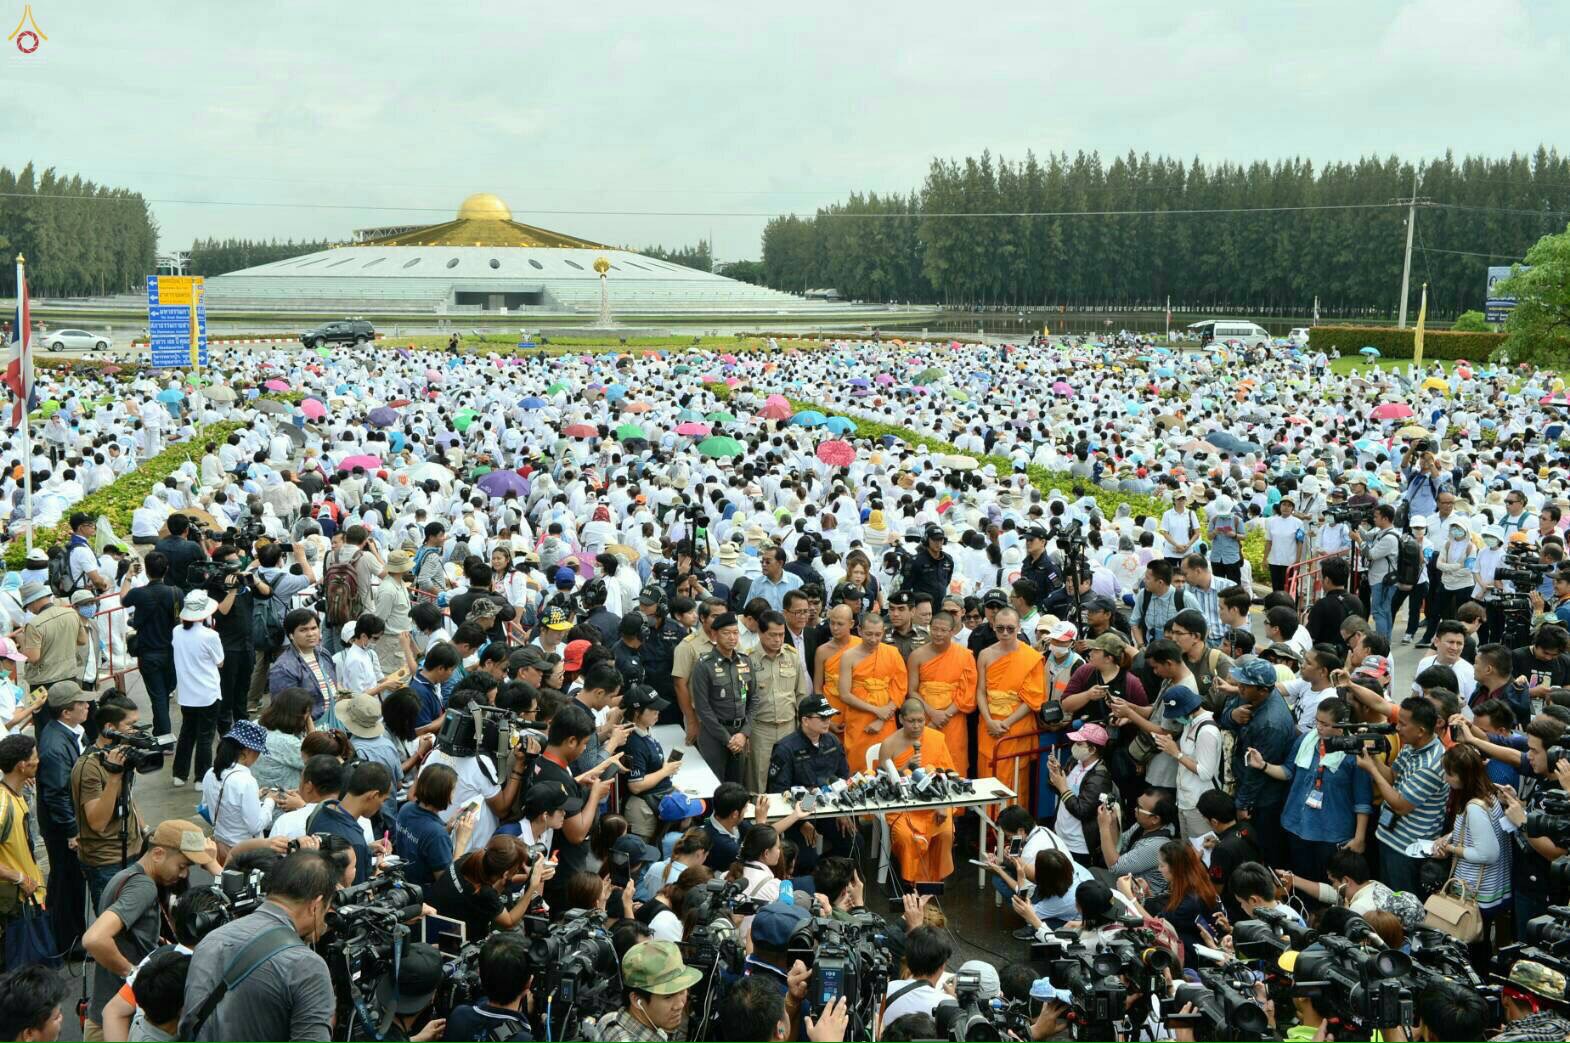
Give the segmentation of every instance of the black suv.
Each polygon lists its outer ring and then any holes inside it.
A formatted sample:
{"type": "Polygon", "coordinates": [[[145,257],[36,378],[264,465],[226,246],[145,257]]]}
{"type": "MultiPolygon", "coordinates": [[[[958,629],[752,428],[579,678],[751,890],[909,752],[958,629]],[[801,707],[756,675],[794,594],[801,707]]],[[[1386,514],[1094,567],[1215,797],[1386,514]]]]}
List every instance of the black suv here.
{"type": "Polygon", "coordinates": [[[301,343],[307,347],[321,347],[330,344],[349,344],[364,345],[374,340],[375,332],[371,324],[362,320],[346,320],[326,323],[318,327],[304,331],[300,336],[301,343]]]}

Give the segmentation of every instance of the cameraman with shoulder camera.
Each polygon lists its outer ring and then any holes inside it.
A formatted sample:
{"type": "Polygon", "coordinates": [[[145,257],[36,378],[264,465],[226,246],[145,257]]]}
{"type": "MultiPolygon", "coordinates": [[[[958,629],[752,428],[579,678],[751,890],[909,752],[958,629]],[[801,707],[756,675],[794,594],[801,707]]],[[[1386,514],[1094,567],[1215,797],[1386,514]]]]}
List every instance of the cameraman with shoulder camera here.
{"type": "Polygon", "coordinates": [[[1400,531],[1394,527],[1395,509],[1386,503],[1374,507],[1372,530],[1354,529],[1349,535],[1368,565],[1368,581],[1370,593],[1370,611],[1377,633],[1388,641],[1393,627],[1393,604],[1397,589],[1395,570],[1400,544],[1400,531]]]}
{"type": "MultiPolygon", "coordinates": [[[[77,820],[77,854],[88,882],[92,906],[96,907],[108,881],[142,854],[144,822],[134,801],[130,798],[127,758],[130,750],[116,738],[136,727],[139,710],[124,696],[106,696],[93,713],[99,737],[73,765],[70,777],[70,792],[77,820]]],[[[51,698],[89,699],[74,681],[61,681],[51,687],[51,698]]]]}
{"type": "Polygon", "coordinates": [[[243,571],[239,547],[225,541],[214,548],[211,558],[213,573],[206,585],[208,595],[216,604],[213,626],[222,642],[223,660],[219,667],[220,699],[216,734],[224,735],[235,721],[248,719],[247,698],[255,657],[253,630],[254,595],[251,581],[252,575],[243,571]]]}
{"type": "Polygon", "coordinates": [[[188,975],[179,1038],[196,1041],[227,1040],[329,1041],[336,998],[325,960],[309,947],[325,933],[326,919],[341,872],[331,859],[314,850],[298,850],[281,860],[267,875],[267,900],[254,912],[212,932],[195,947],[188,975]]]}
{"type": "Polygon", "coordinates": [[[534,1040],[524,1006],[531,981],[531,967],[528,942],[522,933],[498,932],[487,938],[480,949],[478,967],[480,983],[485,996],[476,1003],[457,1006],[448,1014],[443,1040],[450,1041],[502,1043],[534,1040]]]}

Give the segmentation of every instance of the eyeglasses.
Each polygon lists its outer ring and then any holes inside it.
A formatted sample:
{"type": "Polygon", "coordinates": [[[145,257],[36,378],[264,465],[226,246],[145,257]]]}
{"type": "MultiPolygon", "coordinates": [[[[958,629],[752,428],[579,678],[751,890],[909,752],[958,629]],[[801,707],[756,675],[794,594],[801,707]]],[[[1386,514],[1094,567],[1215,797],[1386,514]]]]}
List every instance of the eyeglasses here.
{"type": "Polygon", "coordinates": [[[1011,634],[1017,632],[1019,628],[1016,626],[1000,626],[994,625],[994,632],[998,634],[1011,634]]]}

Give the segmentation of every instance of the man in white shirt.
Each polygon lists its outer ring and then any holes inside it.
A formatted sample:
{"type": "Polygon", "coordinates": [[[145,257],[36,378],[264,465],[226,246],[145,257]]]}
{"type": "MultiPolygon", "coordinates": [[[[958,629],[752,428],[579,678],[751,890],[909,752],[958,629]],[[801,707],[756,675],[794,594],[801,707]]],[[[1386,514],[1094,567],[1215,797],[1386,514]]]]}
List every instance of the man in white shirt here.
{"type": "MultiPolygon", "coordinates": [[[[302,807],[279,815],[274,821],[268,836],[276,838],[294,839],[304,836],[310,816],[322,802],[340,796],[344,771],[342,763],[334,756],[323,754],[308,758],[304,765],[298,790],[300,798],[306,802],[302,807]]],[[[358,820],[368,845],[375,843],[371,823],[361,816],[358,820]]]]}
{"type": "Polygon", "coordinates": [[[1179,684],[1167,687],[1161,695],[1165,721],[1183,725],[1176,740],[1165,730],[1154,732],[1153,737],[1158,748],[1177,761],[1177,803],[1182,834],[1188,840],[1211,831],[1208,821],[1196,808],[1201,794],[1215,787],[1221,757],[1221,732],[1210,711],[1204,708],[1197,690],[1186,685],[1179,684]]]}
{"type": "Polygon", "coordinates": [[[1173,506],[1162,514],[1158,531],[1163,541],[1163,554],[1176,568],[1198,539],[1199,529],[1196,515],[1189,509],[1186,493],[1180,490],[1173,494],[1173,506]]]}
{"type": "Polygon", "coordinates": [[[953,949],[937,928],[925,924],[909,931],[905,940],[904,968],[910,977],[889,982],[883,1021],[885,1027],[907,1014],[932,1014],[939,1003],[953,998],[939,986],[953,949]]]}
{"type": "Polygon", "coordinates": [[[1331,672],[1343,665],[1335,654],[1312,648],[1302,662],[1299,677],[1289,681],[1278,682],[1277,686],[1293,711],[1298,735],[1304,735],[1315,726],[1315,717],[1319,703],[1324,699],[1336,695],[1336,689],[1330,679],[1331,672]]]}
{"type": "MultiPolygon", "coordinates": [[[[1463,712],[1471,716],[1469,701],[1477,685],[1473,665],[1462,658],[1467,635],[1464,626],[1456,620],[1444,620],[1437,625],[1434,641],[1435,654],[1426,657],[1419,662],[1414,673],[1414,678],[1430,666],[1446,666],[1455,673],[1458,684],[1457,692],[1462,696],[1463,712]]],[[[1418,687],[1414,682],[1414,694],[1420,694],[1418,687]]]]}

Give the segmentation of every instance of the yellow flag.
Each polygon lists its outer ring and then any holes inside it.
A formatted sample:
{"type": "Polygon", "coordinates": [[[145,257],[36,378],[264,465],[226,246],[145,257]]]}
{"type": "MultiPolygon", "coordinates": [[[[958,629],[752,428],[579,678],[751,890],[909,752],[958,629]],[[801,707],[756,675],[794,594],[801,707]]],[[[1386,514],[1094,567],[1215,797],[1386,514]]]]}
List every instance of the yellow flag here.
{"type": "Polygon", "coordinates": [[[1422,288],[1422,293],[1419,311],[1417,317],[1414,334],[1413,349],[1413,364],[1420,367],[1423,359],[1424,345],[1424,326],[1426,315],[1426,282],[1422,288]]]}

